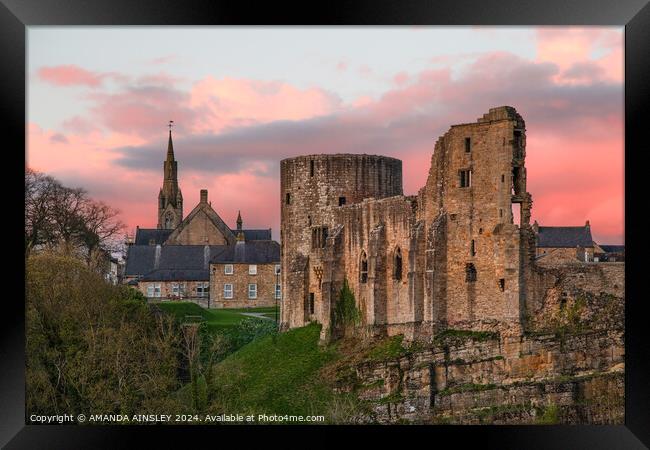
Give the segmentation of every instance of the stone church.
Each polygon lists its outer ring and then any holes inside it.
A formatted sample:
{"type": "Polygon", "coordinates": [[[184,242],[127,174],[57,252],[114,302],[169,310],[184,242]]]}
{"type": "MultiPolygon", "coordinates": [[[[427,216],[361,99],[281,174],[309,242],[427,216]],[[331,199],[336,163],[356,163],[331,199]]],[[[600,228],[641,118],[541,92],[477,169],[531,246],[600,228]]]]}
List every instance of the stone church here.
{"type": "Polygon", "coordinates": [[[280,245],[272,239],[271,229],[244,229],[242,217],[239,212],[235,228],[230,228],[212,207],[206,189],[200,190],[200,201],[187,216],[183,216],[183,197],[178,181],[178,163],[175,159],[172,134],[170,129],[166,158],[163,164],[163,183],[158,196],[158,208],[157,229],[137,227],[134,240],[128,246],[124,277],[124,282],[139,289],[146,297],[154,301],[175,300],[190,300],[206,307],[247,307],[274,306],[280,297],[280,245]]]}

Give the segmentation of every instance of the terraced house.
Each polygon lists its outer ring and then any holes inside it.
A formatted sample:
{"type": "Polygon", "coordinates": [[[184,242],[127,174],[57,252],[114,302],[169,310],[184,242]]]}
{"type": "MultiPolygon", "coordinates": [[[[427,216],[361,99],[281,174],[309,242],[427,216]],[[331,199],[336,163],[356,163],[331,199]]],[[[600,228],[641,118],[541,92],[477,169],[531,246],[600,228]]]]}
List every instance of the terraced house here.
{"type": "Polygon", "coordinates": [[[182,194],[178,184],[177,163],[174,154],[172,135],[170,130],[167,155],[163,165],[164,177],[158,200],[158,227],[154,229],[137,227],[133,242],[129,243],[124,276],[124,282],[137,288],[152,301],[179,300],[191,300],[205,307],[248,307],[273,306],[280,297],[280,245],[272,239],[271,229],[244,229],[241,214],[238,215],[236,229],[231,229],[214,210],[208,200],[208,190],[201,190],[199,204],[183,219],[182,194]]]}

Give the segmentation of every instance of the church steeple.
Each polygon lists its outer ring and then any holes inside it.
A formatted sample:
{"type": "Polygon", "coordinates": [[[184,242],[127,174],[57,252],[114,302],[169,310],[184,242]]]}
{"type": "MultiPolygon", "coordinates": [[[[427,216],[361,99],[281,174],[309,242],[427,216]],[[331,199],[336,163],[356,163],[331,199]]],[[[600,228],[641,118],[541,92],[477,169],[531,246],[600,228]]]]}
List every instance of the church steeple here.
{"type": "Polygon", "coordinates": [[[243,221],[242,220],[240,211],[238,211],[237,224],[237,229],[238,231],[242,230],[243,221]]]}
{"type": "Polygon", "coordinates": [[[169,121],[169,135],[166,159],[163,164],[163,184],[159,194],[158,213],[158,229],[174,229],[180,224],[183,218],[182,209],[182,194],[178,185],[177,172],[177,161],[175,160],[173,147],[172,132],[173,121],[169,121]]]}

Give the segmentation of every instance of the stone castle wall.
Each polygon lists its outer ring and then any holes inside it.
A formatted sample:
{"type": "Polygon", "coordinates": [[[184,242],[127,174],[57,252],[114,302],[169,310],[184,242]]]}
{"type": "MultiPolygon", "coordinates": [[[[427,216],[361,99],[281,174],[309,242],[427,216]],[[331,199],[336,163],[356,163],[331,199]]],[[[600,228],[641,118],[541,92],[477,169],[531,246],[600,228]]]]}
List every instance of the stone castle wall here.
{"type": "Polygon", "coordinates": [[[332,309],[343,281],[347,279],[355,295],[365,323],[390,334],[407,332],[409,337],[430,336],[444,327],[521,332],[525,298],[525,275],[535,249],[531,247],[529,218],[532,199],[526,191],[525,150],[525,123],[512,107],[493,108],[475,123],[456,125],[437,141],[427,183],[416,197],[402,197],[402,163],[392,158],[366,155],[312,155],[282,160],[281,167],[282,224],[281,229],[284,297],[282,308],[283,328],[298,327],[314,319],[328,327],[332,309]],[[395,260],[399,252],[402,259],[402,277],[395,279],[395,260]],[[513,203],[521,205],[517,226],[513,216],[513,203]],[[360,275],[367,263],[367,276],[360,275]]]}

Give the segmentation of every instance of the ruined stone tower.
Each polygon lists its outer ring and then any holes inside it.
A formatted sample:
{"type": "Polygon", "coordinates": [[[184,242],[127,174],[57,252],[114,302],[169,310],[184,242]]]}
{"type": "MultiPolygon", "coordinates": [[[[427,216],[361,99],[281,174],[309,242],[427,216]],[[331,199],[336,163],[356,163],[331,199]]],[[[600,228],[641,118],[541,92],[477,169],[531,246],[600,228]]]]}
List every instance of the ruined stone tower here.
{"type": "Polygon", "coordinates": [[[157,229],[175,229],[181,222],[183,218],[183,200],[181,191],[178,185],[177,170],[177,162],[174,157],[171,128],[169,134],[168,147],[166,159],[163,167],[164,171],[163,184],[160,190],[158,200],[158,220],[157,229]]]}
{"type": "Polygon", "coordinates": [[[323,308],[322,293],[330,291],[321,289],[324,262],[330,262],[326,245],[329,237],[336,234],[338,225],[336,211],[344,206],[357,204],[365,199],[383,198],[402,194],[402,161],[388,157],[368,155],[336,154],[332,155],[312,155],[286,159],[281,162],[281,243],[282,284],[285,293],[281,309],[282,321],[285,327],[302,326],[312,318],[329,316],[329,312],[323,308]]]}
{"type": "Polygon", "coordinates": [[[361,313],[363,325],[377,333],[404,334],[410,338],[425,337],[446,328],[520,332],[524,303],[526,275],[534,250],[531,246],[532,232],[529,224],[531,197],[526,191],[525,152],[525,123],[512,107],[491,108],[478,122],[455,125],[436,142],[427,183],[416,196],[402,196],[401,161],[391,158],[366,155],[312,155],[283,160],[281,164],[283,297],[281,314],[283,327],[298,327],[314,320],[323,324],[324,333],[328,332],[334,306],[343,281],[347,278],[361,313]]]}

